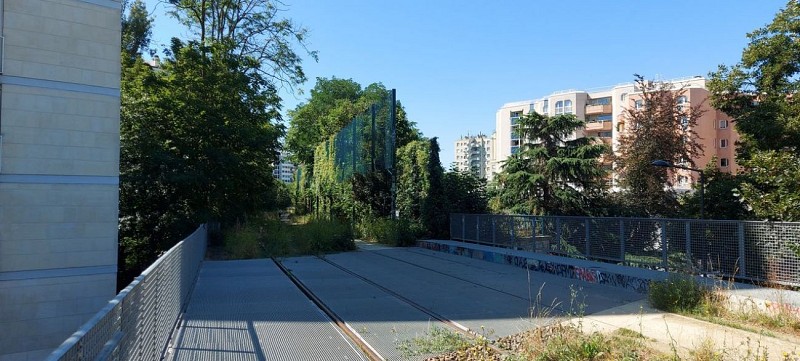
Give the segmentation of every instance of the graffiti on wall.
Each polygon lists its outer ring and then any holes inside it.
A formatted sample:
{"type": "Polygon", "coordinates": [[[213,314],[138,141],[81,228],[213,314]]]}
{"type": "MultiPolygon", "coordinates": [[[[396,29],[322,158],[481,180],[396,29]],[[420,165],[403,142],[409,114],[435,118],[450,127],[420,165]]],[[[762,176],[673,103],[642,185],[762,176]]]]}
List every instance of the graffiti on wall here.
{"type": "Polygon", "coordinates": [[[649,281],[643,278],[610,272],[597,268],[575,266],[570,264],[534,259],[519,255],[498,252],[491,250],[482,250],[428,241],[418,241],[418,246],[425,249],[457,255],[490,262],[505,264],[528,269],[532,271],[546,273],[568,278],[581,280],[587,282],[631,289],[641,293],[647,293],[649,281]]]}

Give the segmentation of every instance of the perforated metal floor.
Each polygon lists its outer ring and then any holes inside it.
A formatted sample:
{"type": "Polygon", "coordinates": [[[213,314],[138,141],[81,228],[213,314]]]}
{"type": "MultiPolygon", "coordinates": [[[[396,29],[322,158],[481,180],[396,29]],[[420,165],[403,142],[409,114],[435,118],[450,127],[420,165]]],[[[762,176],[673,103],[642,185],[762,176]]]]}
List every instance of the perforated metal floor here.
{"type": "Polygon", "coordinates": [[[173,360],[366,360],[366,358],[329,320],[277,267],[270,259],[242,261],[204,262],[187,310],[167,358],[173,360]]]}

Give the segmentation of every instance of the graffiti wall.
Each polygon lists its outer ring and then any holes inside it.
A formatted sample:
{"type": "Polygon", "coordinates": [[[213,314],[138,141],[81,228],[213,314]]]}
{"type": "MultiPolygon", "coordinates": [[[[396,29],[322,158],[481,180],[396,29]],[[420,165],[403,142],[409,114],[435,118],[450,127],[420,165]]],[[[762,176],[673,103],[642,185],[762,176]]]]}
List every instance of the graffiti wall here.
{"type": "Polygon", "coordinates": [[[546,273],[568,278],[581,280],[587,282],[631,289],[641,293],[647,293],[649,280],[644,278],[608,272],[599,268],[583,267],[562,263],[540,260],[512,254],[503,253],[504,249],[492,250],[481,250],[431,241],[418,241],[417,245],[422,248],[471,258],[495,263],[506,264],[527,269],[538,272],[546,273]]]}

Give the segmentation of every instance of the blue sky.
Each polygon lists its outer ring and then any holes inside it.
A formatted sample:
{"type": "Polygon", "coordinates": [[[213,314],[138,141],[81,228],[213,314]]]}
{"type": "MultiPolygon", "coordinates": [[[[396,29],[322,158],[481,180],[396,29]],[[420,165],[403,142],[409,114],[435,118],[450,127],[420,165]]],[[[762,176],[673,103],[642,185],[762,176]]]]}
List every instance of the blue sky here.
{"type": "MultiPolygon", "coordinates": [[[[496,110],[504,103],[539,98],[557,90],[594,88],[632,81],[634,73],[665,79],[707,74],[719,65],[737,63],[747,42],[746,34],[769,23],[786,2],[782,0],[688,0],[540,1],[416,0],[396,1],[374,0],[285,0],[285,16],[310,30],[310,48],[319,52],[318,63],[307,57],[303,67],[310,81],[300,87],[304,95],[284,92],[284,109],[292,109],[305,100],[317,77],[351,78],[364,86],[379,81],[389,88],[396,88],[399,99],[425,136],[439,137],[442,163],[447,168],[452,161],[454,141],[464,134],[493,133],[496,110]]],[[[172,36],[184,37],[188,32],[164,14],[165,5],[156,0],[145,0],[155,19],[153,45],[167,44],[172,36]]]]}

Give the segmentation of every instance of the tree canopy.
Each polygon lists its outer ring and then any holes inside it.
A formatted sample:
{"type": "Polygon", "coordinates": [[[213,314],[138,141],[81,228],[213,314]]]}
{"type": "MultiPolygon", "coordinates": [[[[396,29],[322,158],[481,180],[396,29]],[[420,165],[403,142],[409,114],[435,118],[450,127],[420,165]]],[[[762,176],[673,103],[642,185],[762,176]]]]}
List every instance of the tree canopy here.
{"type": "Polygon", "coordinates": [[[748,34],[749,44],[743,51],[741,61],[733,66],[720,65],[711,75],[709,86],[713,106],[731,116],[740,138],[737,148],[737,162],[742,168],[743,183],[740,194],[758,218],[771,220],[800,221],[800,103],[797,98],[800,87],[798,76],[800,69],[800,3],[792,0],[779,12],[771,23],[748,34]]]}
{"type": "Polygon", "coordinates": [[[518,122],[520,138],[524,142],[521,151],[509,157],[498,177],[497,205],[503,210],[512,213],[543,215],[584,215],[592,213],[592,203],[605,187],[606,171],[602,168],[600,157],[608,152],[608,147],[597,139],[589,137],[575,137],[575,132],[585,126],[585,121],[578,119],[572,114],[561,114],[553,117],[532,112],[520,118],[518,122]]]}
{"type": "Polygon", "coordinates": [[[683,164],[694,167],[693,159],[704,153],[695,130],[698,118],[703,114],[700,103],[689,106],[681,104],[686,90],[671,83],[648,81],[638,74],[634,83],[641,92],[633,107],[627,107],[623,113],[624,121],[618,130],[620,134],[618,152],[615,158],[615,167],[619,175],[621,188],[628,194],[624,197],[635,200],[640,213],[652,216],[673,216],[677,210],[677,196],[673,188],[673,179],[666,168],[650,165],[655,160],[664,160],[673,164],[683,164]]]}

